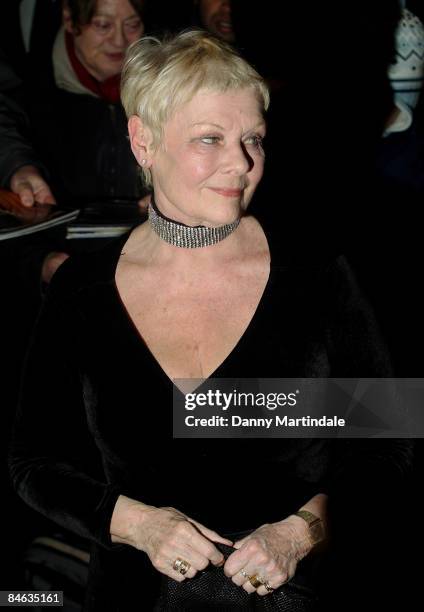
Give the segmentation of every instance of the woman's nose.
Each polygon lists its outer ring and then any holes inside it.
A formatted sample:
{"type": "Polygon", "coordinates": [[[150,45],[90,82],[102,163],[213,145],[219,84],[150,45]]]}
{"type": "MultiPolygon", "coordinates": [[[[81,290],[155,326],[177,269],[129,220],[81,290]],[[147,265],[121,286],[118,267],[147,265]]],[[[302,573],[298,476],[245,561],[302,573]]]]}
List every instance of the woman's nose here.
{"type": "Polygon", "coordinates": [[[252,160],[247,151],[243,143],[238,144],[240,145],[234,145],[231,149],[229,153],[228,162],[228,170],[239,175],[245,174],[252,168],[253,164],[252,160]]]}
{"type": "Polygon", "coordinates": [[[125,35],[125,32],[123,27],[119,25],[116,25],[113,31],[112,37],[112,41],[115,47],[116,47],[120,49],[124,48],[128,45],[128,41],[125,35]]]}

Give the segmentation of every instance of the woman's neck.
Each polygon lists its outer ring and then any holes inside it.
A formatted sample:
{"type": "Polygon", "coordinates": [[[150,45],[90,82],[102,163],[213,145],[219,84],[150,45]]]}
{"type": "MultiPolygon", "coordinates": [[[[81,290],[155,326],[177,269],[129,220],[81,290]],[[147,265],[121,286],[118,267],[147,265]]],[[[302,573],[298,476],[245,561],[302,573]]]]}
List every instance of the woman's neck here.
{"type": "Polygon", "coordinates": [[[269,256],[269,247],[264,232],[255,217],[245,216],[241,220],[237,229],[229,236],[217,244],[202,248],[191,249],[176,247],[167,243],[158,236],[147,221],[134,231],[125,246],[125,258],[136,264],[161,269],[173,270],[176,275],[186,275],[207,274],[233,264],[243,262],[248,265],[257,255],[269,256]]]}

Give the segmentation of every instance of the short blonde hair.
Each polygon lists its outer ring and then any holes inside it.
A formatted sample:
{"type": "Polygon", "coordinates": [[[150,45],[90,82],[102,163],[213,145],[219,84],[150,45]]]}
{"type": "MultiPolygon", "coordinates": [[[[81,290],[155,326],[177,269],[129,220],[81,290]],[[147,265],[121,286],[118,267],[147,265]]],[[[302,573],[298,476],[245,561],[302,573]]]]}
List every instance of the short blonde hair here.
{"type": "MultiPolygon", "coordinates": [[[[182,32],[174,36],[166,38],[162,41],[154,37],[144,37],[132,44],[128,49],[121,80],[121,98],[128,118],[136,114],[152,132],[155,148],[162,142],[163,126],[179,106],[189,102],[202,89],[220,92],[236,89],[253,88],[264,111],[268,109],[270,98],[268,88],[263,78],[229,45],[205,31],[197,29],[182,32]]],[[[149,169],[142,169],[146,184],[151,186],[151,177],[149,169]]]]}

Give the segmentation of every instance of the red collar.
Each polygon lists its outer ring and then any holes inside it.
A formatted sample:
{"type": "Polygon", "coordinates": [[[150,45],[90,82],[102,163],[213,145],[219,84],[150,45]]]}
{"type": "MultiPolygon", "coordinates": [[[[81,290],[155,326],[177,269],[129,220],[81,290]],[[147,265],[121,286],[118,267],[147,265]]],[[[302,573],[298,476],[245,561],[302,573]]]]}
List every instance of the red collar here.
{"type": "Polygon", "coordinates": [[[72,66],[81,84],[101,98],[110,103],[117,103],[120,99],[120,73],[101,82],[94,78],[83,65],[78,58],[75,51],[74,42],[74,38],[69,32],[65,32],[65,40],[67,52],[72,66]]]}

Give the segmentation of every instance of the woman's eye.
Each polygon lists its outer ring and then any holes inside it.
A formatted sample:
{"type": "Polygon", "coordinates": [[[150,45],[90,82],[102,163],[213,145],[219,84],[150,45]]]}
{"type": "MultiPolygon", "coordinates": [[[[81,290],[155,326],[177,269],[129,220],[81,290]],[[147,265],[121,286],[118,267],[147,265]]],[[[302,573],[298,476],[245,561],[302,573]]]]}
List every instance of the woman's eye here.
{"type": "Polygon", "coordinates": [[[142,27],[141,20],[139,20],[137,21],[125,24],[125,29],[130,32],[135,32],[139,30],[142,27]]]}
{"type": "Polygon", "coordinates": [[[220,137],[216,136],[205,136],[200,138],[201,141],[206,144],[215,144],[220,141],[220,137]]]}
{"type": "Polygon", "coordinates": [[[246,139],[245,143],[249,145],[252,145],[257,148],[262,148],[263,144],[263,139],[264,138],[259,135],[252,135],[246,139]]]}
{"type": "Polygon", "coordinates": [[[107,21],[93,20],[91,23],[93,29],[99,33],[104,34],[110,32],[112,28],[112,23],[107,21]]]}

